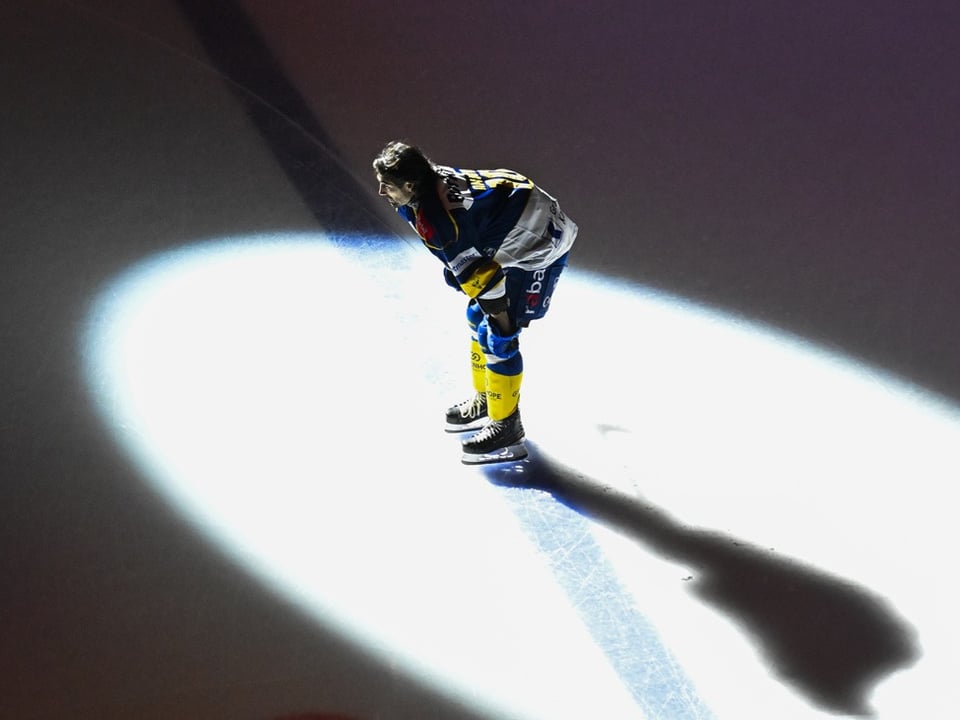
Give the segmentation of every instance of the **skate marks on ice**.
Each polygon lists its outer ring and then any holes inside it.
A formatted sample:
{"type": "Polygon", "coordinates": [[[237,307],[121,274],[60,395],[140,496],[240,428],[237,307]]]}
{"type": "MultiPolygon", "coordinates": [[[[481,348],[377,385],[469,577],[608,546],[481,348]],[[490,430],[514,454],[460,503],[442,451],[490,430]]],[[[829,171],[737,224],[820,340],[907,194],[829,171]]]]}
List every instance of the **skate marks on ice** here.
{"type": "MultiPolygon", "coordinates": [[[[893,673],[912,665],[919,657],[915,634],[909,624],[889,607],[885,600],[868,589],[799,562],[778,556],[736,537],[686,526],[655,506],[558,463],[528,440],[529,457],[522,462],[487,467],[486,478],[513,493],[522,490],[544,491],[564,507],[637,542],[659,556],[692,569],[687,588],[705,604],[729,617],[755,645],[779,678],[826,712],[860,716],[872,715],[867,699],[874,685],[893,673]]],[[[530,497],[518,496],[513,501],[519,506],[533,502],[530,497]]]]}
{"type": "Polygon", "coordinates": [[[531,465],[528,459],[486,466],[485,474],[494,484],[511,488],[503,497],[516,516],[522,529],[541,554],[580,620],[643,712],[642,717],[652,720],[705,720],[716,717],[697,691],[681,664],[669,651],[653,624],[638,608],[601,546],[590,532],[589,521],[579,513],[533,487],[519,488],[531,467],[541,468],[540,453],[528,444],[528,450],[537,460],[531,465]]]}

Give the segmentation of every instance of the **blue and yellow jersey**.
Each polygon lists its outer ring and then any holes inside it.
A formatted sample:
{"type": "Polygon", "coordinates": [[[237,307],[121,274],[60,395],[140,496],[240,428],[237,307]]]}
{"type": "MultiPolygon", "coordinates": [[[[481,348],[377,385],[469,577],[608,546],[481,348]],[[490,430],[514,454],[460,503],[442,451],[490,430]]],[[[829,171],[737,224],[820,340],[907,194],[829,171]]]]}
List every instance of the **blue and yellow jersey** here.
{"type": "Polygon", "coordinates": [[[504,267],[516,266],[531,269],[545,267],[569,249],[576,235],[576,225],[560,211],[556,201],[523,175],[508,169],[474,170],[437,166],[438,178],[435,192],[423,192],[414,205],[398,207],[398,211],[414,229],[430,252],[440,259],[469,298],[493,298],[503,294],[504,267]]]}

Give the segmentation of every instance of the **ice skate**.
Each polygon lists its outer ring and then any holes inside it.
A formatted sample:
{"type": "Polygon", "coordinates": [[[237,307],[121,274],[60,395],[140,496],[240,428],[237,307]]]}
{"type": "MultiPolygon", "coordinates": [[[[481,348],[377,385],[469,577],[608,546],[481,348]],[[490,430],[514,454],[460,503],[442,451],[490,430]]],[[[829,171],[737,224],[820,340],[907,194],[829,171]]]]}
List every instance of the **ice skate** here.
{"type": "Polygon", "coordinates": [[[483,427],[488,422],[487,401],[485,393],[477,392],[473,397],[449,408],[446,414],[446,431],[454,433],[475,430],[483,427]]]}
{"type": "Polygon", "coordinates": [[[462,462],[466,464],[482,464],[518,460],[526,457],[527,453],[524,443],[524,432],[518,408],[507,418],[500,420],[489,420],[481,430],[471,437],[463,441],[462,462]]]}

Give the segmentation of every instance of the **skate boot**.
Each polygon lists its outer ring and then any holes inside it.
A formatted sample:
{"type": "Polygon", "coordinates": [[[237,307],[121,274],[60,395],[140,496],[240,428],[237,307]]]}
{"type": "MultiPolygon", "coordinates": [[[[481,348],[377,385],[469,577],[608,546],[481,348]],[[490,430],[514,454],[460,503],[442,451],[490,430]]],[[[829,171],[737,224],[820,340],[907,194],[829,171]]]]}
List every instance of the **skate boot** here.
{"type": "Polygon", "coordinates": [[[488,419],[486,393],[477,392],[473,397],[449,408],[446,414],[446,431],[455,433],[478,429],[484,426],[488,419]]]}
{"type": "Polygon", "coordinates": [[[527,453],[524,443],[524,430],[520,419],[519,408],[508,417],[502,420],[491,420],[475,435],[463,441],[462,462],[466,464],[480,464],[518,460],[526,457],[527,453]]]}

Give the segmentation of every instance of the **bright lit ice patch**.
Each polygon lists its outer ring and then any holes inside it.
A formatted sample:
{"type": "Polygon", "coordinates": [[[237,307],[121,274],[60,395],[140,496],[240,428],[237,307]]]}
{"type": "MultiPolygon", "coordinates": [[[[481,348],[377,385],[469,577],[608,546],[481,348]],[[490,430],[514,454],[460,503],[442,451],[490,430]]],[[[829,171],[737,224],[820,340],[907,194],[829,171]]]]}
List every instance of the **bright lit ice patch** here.
{"type": "Polygon", "coordinates": [[[420,675],[508,718],[628,717],[635,704],[495,490],[461,467],[457,442],[437,421],[436,404],[448,400],[438,391],[451,384],[441,370],[457,369],[464,354],[459,329],[432,319],[429,305],[436,302],[415,262],[394,248],[389,263],[371,255],[374,270],[315,235],[207,244],[139,265],[105,291],[93,314],[88,342],[90,381],[110,423],[162,493],[240,561],[301,605],[420,675]],[[576,686],[557,688],[559,679],[576,677],[576,686]]]}
{"type": "MultiPolygon", "coordinates": [[[[476,470],[460,466],[458,440],[440,430],[439,411],[469,388],[462,299],[442,284],[435,260],[393,241],[330,239],[317,234],[263,236],[197,245],[138,265],[105,289],[92,311],[85,349],[89,382],[107,420],[159,491],[241,562],[308,610],[440,685],[506,718],[636,718],[637,705],[502,497],[476,470]]],[[[925,660],[881,686],[873,703],[885,711],[917,710],[917,694],[940,693],[960,637],[952,614],[959,597],[951,584],[927,593],[919,558],[949,567],[957,533],[945,494],[958,475],[959,421],[954,409],[908,386],[789,338],[663,295],[599,280],[570,270],[563,276],[550,315],[525,333],[524,421],[539,447],[598,482],[643,497],[687,524],[728,532],[874,588],[918,626],[925,660]]],[[[680,579],[686,570],[597,527],[592,531],[633,596],[719,717],[821,717],[769,674],[737,630],[691,598],[680,579]]]]}

